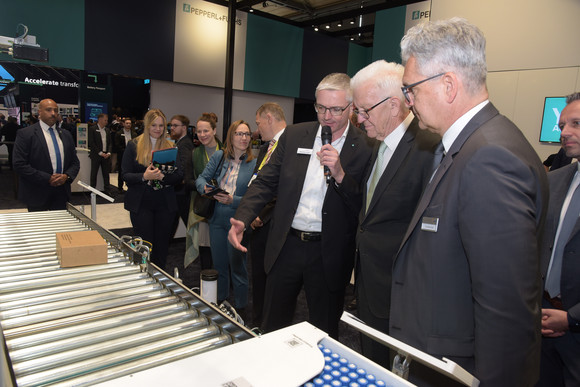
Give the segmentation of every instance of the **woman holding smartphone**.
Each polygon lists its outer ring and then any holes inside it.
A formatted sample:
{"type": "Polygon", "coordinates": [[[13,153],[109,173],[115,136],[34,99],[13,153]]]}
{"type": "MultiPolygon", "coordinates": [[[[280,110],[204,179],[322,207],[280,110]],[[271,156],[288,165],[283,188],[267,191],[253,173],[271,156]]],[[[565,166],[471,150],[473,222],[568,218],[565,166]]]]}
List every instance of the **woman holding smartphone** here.
{"type": "Polygon", "coordinates": [[[163,172],[152,164],[152,151],[175,147],[173,143],[166,139],[166,117],[160,109],[150,109],[144,117],[144,133],[129,142],[123,156],[122,164],[123,178],[128,187],[124,200],[124,208],[129,211],[135,235],[140,237],[152,244],[151,261],[163,270],[166,270],[166,258],[171,237],[172,227],[177,209],[176,197],[173,186],[181,181],[184,174],[177,156],[176,161],[176,168],[172,171],[163,172]]]}
{"type": "Polygon", "coordinates": [[[215,113],[203,113],[199,118],[196,124],[196,134],[200,144],[193,151],[192,157],[193,167],[193,180],[185,182],[192,193],[188,225],[188,232],[186,238],[186,246],[185,265],[188,266],[199,254],[201,265],[201,270],[213,268],[212,257],[210,247],[209,227],[207,221],[193,212],[193,202],[198,194],[196,188],[195,181],[203,171],[212,155],[218,150],[223,149],[223,145],[217,137],[216,132],[217,123],[218,119],[215,113]]]}
{"type": "Polygon", "coordinates": [[[232,279],[234,294],[234,306],[242,316],[248,301],[248,276],[245,258],[245,254],[233,248],[226,238],[230,227],[230,219],[234,214],[242,198],[246,191],[256,163],[251,151],[251,133],[249,124],[241,119],[232,124],[228,130],[225,149],[216,151],[210,158],[204,171],[196,180],[197,192],[201,194],[214,190],[209,184],[211,180],[215,178],[219,188],[225,191],[212,196],[217,201],[213,215],[209,220],[210,241],[214,266],[218,271],[218,302],[227,299],[229,292],[230,274],[232,279]]]}

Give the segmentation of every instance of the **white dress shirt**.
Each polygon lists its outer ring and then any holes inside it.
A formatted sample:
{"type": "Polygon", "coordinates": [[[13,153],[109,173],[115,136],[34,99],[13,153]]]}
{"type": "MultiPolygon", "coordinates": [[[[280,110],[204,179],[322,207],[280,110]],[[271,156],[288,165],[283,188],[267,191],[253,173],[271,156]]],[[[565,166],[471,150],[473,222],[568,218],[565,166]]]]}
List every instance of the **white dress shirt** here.
{"type": "MultiPolygon", "coordinates": [[[[386,137],[383,141],[386,145],[386,149],[383,158],[383,162],[381,166],[377,166],[377,162],[375,162],[373,169],[370,175],[368,175],[372,177],[376,168],[379,167],[381,172],[380,175],[381,177],[382,175],[407,129],[414,118],[414,114],[410,111],[408,115],[397,128],[386,137]]],[[[366,187],[368,192],[371,182],[372,178],[369,178],[366,187]]]]}
{"type": "MultiPolygon", "coordinates": [[[[40,120],[39,122],[46,142],[50,157],[53,170],[53,173],[55,173],[57,169],[57,158],[53,141],[51,135],[49,131],[50,126],[40,120]]],[[[64,172],[64,149],[61,137],[55,125],[53,128],[59,149],[61,157],[61,164],[63,167],[63,174],[64,172]]]]}
{"type": "MultiPolygon", "coordinates": [[[[298,230],[309,232],[321,232],[322,228],[322,208],[327,189],[326,179],[324,175],[324,168],[319,159],[316,153],[319,152],[322,146],[321,131],[320,124],[313,145],[312,151],[299,202],[293,222],[292,227],[298,230]]],[[[342,136],[331,143],[331,144],[340,154],[350,127],[350,122],[342,136]]]]}

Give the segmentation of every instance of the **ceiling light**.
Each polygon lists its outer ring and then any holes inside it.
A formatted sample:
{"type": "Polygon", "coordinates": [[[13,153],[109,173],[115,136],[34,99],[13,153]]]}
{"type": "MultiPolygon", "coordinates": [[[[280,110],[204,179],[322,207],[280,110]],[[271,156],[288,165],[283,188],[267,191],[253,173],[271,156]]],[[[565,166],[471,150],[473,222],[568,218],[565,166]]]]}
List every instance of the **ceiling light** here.
{"type": "Polygon", "coordinates": [[[317,31],[319,30],[318,27],[319,26],[314,26],[314,31],[318,32],[317,31]]]}
{"type": "Polygon", "coordinates": [[[342,21],[343,20],[339,21],[337,25],[338,27],[342,27],[342,21]]]}
{"type": "Polygon", "coordinates": [[[352,18],[349,23],[352,25],[354,25],[356,21],[355,22],[355,18],[352,18]]]}
{"type": "Polygon", "coordinates": [[[327,29],[331,28],[330,27],[330,24],[328,24],[324,27],[327,29]]]}

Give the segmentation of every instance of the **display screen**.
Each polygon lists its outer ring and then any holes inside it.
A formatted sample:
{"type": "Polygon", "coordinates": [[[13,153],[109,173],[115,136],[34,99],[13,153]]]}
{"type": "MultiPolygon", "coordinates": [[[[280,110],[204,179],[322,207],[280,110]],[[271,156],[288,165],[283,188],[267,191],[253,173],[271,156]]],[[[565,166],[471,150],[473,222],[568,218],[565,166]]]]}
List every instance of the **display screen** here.
{"type": "Polygon", "coordinates": [[[540,142],[553,143],[560,143],[560,130],[558,126],[559,118],[562,110],[566,105],[566,97],[545,97],[544,108],[542,118],[542,123],[540,135],[540,142]]]}

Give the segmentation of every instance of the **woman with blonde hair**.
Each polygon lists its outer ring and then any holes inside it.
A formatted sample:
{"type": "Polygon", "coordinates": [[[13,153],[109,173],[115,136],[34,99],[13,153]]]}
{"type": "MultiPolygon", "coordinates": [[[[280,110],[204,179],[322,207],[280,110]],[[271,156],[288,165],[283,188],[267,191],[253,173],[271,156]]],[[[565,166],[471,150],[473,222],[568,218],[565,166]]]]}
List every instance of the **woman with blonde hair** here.
{"type": "Polygon", "coordinates": [[[134,234],[152,243],[151,261],[165,271],[167,253],[171,237],[172,225],[177,209],[176,197],[173,186],[181,181],[183,177],[183,172],[178,158],[176,158],[175,169],[162,171],[152,164],[152,152],[176,146],[166,138],[166,117],[160,109],[150,109],[144,117],[144,130],[142,134],[129,142],[123,156],[122,164],[123,178],[128,187],[124,200],[124,208],[129,211],[134,234]]]}
{"type": "Polygon", "coordinates": [[[210,242],[214,267],[218,270],[218,301],[222,301],[228,298],[231,277],[234,293],[234,306],[243,317],[248,301],[248,276],[245,258],[245,254],[238,250],[234,249],[227,239],[227,235],[230,228],[230,218],[234,216],[236,210],[242,198],[246,191],[256,163],[251,151],[251,133],[249,124],[241,119],[232,124],[228,130],[225,149],[216,151],[212,156],[203,172],[196,180],[196,186],[199,194],[206,193],[213,189],[208,185],[212,179],[216,180],[219,187],[225,192],[217,194],[213,197],[217,200],[213,215],[209,220],[210,242]]]}

